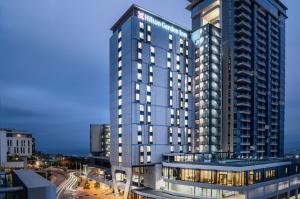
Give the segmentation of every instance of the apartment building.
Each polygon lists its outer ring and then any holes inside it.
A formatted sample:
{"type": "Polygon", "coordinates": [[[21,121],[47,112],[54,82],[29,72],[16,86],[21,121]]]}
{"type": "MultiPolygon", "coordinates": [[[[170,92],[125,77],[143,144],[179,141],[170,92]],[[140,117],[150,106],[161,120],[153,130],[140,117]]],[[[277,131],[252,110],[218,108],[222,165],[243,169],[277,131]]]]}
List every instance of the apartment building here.
{"type": "Polygon", "coordinates": [[[267,198],[291,196],[296,197],[300,185],[298,167],[299,161],[278,158],[283,156],[284,128],[285,74],[285,33],[286,7],[278,0],[189,0],[186,8],[191,12],[192,28],[188,29],[136,5],[131,6],[119,20],[111,28],[113,34],[110,40],[110,79],[111,163],[114,189],[117,197],[120,182],[124,184],[124,197],[172,198],[169,194],[183,197],[210,198],[267,198]],[[212,183],[200,179],[216,179],[212,183]],[[232,179],[239,181],[233,183],[232,179]]]}

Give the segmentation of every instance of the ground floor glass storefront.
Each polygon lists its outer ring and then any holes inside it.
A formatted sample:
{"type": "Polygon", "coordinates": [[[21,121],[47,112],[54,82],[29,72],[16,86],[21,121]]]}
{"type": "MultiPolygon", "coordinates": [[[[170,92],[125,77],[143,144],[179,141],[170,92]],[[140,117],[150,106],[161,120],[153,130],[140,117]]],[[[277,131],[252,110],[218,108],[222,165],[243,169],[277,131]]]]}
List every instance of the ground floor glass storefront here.
{"type": "Polygon", "coordinates": [[[199,187],[184,185],[167,182],[166,183],[166,188],[168,192],[179,193],[183,193],[181,194],[202,198],[200,197],[207,198],[219,198],[238,199],[246,199],[246,195],[244,193],[240,192],[226,190],[214,189],[199,187]]]}
{"type": "Polygon", "coordinates": [[[175,180],[188,181],[203,183],[216,184],[231,186],[242,186],[246,185],[246,172],[236,172],[218,171],[208,170],[188,169],[176,168],[168,167],[164,167],[163,170],[163,177],[171,180],[175,180]]]}

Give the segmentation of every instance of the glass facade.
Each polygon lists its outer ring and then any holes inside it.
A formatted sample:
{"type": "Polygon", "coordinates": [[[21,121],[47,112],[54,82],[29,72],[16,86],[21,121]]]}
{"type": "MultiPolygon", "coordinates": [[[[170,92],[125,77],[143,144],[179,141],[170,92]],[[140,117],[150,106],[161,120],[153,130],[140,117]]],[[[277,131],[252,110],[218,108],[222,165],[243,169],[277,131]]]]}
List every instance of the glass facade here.
{"type": "MultiPolygon", "coordinates": [[[[251,185],[291,176],[300,173],[296,168],[298,167],[298,163],[294,163],[294,164],[282,166],[266,168],[252,170],[242,171],[236,171],[218,170],[196,169],[181,168],[175,167],[171,167],[163,166],[163,177],[166,179],[171,180],[186,181],[202,183],[215,184],[227,186],[231,186],[238,187],[251,185]],[[291,169],[291,172],[285,172],[290,169],[291,169]]],[[[289,185],[289,181],[279,183],[277,189],[282,190],[286,189],[289,185]]],[[[291,185],[298,185],[300,181],[298,177],[291,180],[291,185]]]]}
{"type": "MultiPolygon", "coordinates": [[[[247,180],[247,172],[238,172],[232,171],[234,172],[222,171],[211,170],[189,169],[177,168],[169,167],[163,167],[163,177],[172,180],[176,180],[187,181],[203,183],[213,184],[217,184],[229,186],[242,186],[246,185],[247,180]]],[[[251,178],[248,174],[248,179],[251,178]]]]}
{"type": "Polygon", "coordinates": [[[195,122],[195,151],[201,152],[212,153],[220,150],[221,146],[221,142],[220,138],[221,132],[221,60],[221,39],[220,37],[221,33],[220,29],[210,24],[209,23],[193,33],[192,38],[196,47],[195,50],[195,122]]]}
{"type": "Polygon", "coordinates": [[[192,197],[209,198],[219,198],[238,199],[244,199],[246,198],[246,194],[242,192],[232,191],[229,190],[215,189],[200,187],[186,185],[182,185],[171,183],[166,183],[166,187],[167,191],[171,192],[181,193],[185,195],[194,196],[192,197]]]}

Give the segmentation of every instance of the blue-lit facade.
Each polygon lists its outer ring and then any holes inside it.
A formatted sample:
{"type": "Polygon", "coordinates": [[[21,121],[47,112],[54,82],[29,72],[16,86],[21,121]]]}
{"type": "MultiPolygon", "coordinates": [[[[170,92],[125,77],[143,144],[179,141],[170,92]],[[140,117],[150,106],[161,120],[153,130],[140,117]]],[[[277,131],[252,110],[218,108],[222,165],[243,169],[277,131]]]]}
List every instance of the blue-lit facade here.
{"type": "Polygon", "coordinates": [[[230,198],[234,199],[263,198],[296,198],[300,193],[299,161],[277,158],[283,155],[284,129],[285,75],[285,29],[286,7],[278,0],[189,0],[187,8],[191,13],[192,21],[191,31],[160,16],[135,5],[131,6],[119,20],[112,27],[112,36],[110,40],[110,97],[111,145],[110,157],[113,186],[117,197],[120,184],[124,184],[124,198],[172,198],[171,195],[196,198],[230,198]]]}
{"type": "Polygon", "coordinates": [[[187,8],[191,11],[192,19],[192,31],[196,31],[204,25],[208,23],[221,29],[222,68],[222,152],[234,152],[246,157],[275,157],[282,156],[284,151],[284,114],[285,92],[285,30],[286,8],[279,0],[234,0],[230,1],[214,0],[189,0],[190,4],[187,8]]]}

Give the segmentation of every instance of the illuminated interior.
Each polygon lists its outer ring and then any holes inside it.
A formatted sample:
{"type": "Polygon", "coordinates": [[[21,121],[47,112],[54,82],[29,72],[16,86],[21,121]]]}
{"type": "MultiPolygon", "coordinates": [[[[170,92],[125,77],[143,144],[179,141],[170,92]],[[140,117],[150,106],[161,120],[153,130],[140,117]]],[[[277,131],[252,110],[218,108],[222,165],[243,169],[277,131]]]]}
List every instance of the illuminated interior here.
{"type": "Polygon", "coordinates": [[[201,15],[202,22],[202,26],[203,26],[209,23],[210,24],[212,24],[217,27],[220,28],[220,0],[216,0],[202,11],[202,17],[201,15]]]}

